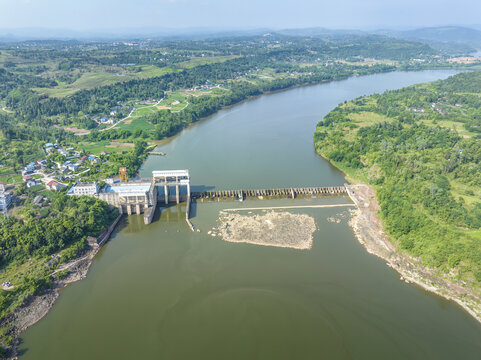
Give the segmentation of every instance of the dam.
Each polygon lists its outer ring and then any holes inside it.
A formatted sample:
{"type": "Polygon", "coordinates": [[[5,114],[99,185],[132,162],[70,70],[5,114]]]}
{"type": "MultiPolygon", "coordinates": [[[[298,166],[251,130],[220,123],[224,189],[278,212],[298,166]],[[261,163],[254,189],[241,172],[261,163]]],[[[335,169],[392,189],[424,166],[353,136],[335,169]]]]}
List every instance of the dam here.
{"type": "Polygon", "coordinates": [[[188,170],[153,170],[151,178],[133,179],[115,183],[111,180],[102,190],[96,183],[78,183],[68,192],[74,195],[79,194],[96,197],[119,209],[119,213],[128,215],[139,214],[144,214],[144,224],[151,224],[158,202],[168,205],[171,201],[177,204],[187,202],[186,221],[193,232],[194,228],[190,220],[190,205],[191,201],[245,200],[249,198],[287,198],[325,196],[337,196],[347,193],[346,186],[318,187],[299,187],[264,189],[230,190],[223,190],[191,192],[190,176],[188,170]],[[171,194],[171,189],[175,189],[175,194],[171,194]],[[186,194],[181,194],[184,187],[186,194]]]}
{"type": "MultiPolygon", "coordinates": [[[[193,233],[185,224],[185,204],[175,206],[175,189],[171,187],[168,207],[155,217],[150,225],[145,225],[142,216],[126,216],[94,262],[86,278],[63,289],[57,303],[44,319],[26,331],[22,337],[22,360],[68,360],[195,359],[334,359],[450,360],[454,359],[479,360],[481,349],[481,326],[457,305],[400,280],[399,275],[378,258],[366,252],[349,226],[349,208],[334,207],[293,209],[288,212],[313,216],[317,226],[311,251],[227,242],[208,234],[208,230],[218,226],[219,212],[229,208],[338,204],[344,201],[333,196],[297,197],[294,203],[290,197],[239,202],[221,198],[192,200],[191,220],[203,231],[193,233]],[[332,217],[341,219],[340,223],[327,221],[332,217]]],[[[362,76],[344,81],[296,89],[261,97],[225,110],[184,130],[182,134],[159,145],[158,150],[169,155],[149,157],[138,174],[143,178],[151,178],[155,169],[190,169],[191,193],[217,190],[302,188],[316,186],[342,186],[346,181],[344,176],[313,151],[313,130],[322,116],[347,99],[447,76],[447,71],[428,72],[424,71],[362,76]]],[[[164,188],[159,186],[157,207],[161,205],[164,188]]],[[[261,209],[250,215],[264,214],[261,209]]]]}

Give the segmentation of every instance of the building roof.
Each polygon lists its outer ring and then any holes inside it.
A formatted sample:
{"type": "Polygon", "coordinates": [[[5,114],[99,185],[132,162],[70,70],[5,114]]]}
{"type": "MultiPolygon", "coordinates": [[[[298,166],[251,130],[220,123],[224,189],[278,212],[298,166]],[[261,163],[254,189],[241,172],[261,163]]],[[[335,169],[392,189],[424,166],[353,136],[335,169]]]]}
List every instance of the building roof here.
{"type": "Polygon", "coordinates": [[[77,187],[84,186],[95,186],[98,184],[95,182],[79,182],[75,185],[76,187],[79,186],[77,187]]]}
{"type": "Polygon", "coordinates": [[[60,185],[59,183],[54,180],[52,180],[46,184],[48,185],[46,186],[56,186],[60,185]]]}

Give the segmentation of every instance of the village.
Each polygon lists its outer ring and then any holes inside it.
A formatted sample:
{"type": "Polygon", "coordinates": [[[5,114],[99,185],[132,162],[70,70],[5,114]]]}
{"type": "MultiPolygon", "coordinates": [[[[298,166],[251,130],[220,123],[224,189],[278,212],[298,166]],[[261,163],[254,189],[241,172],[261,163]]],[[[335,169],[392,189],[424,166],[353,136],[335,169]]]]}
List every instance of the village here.
{"type": "Polygon", "coordinates": [[[42,207],[47,205],[48,199],[42,194],[46,191],[58,192],[70,188],[72,184],[76,184],[82,175],[86,174],[90,171],[92,166],[107,162],[110,154],[104,150],[98,155],[88,154],[83,151],[76,150],[72,147],[63,147],[56,143],[47,143],[43,146],[46,157],[33,162],[28,163],[21,172],[22,176],[22,183],[18,184],[8,184],[0,183],[0,211],[5,216],[13,215],[16,203],[23,205],[28,197],[34,196],[32,201],[35,206],[42,207]]]}
{"type": "MultiPolygon", "coordinates": [[[[89,178],[93,174],[99,174],[99,165],[109,165],[110,153],[104,150],[91,153],[87,150],[63,143],[47,143],[43,145],[44,157],[26,164],[21,172],[22,182],[10,184],[0,183],[0,212],[5,216],[15,216],[15,210],[20,209],[27,203],[31,202],[34,206],[47,209],[49,200],[46,192],[50,191],[55,192],[64,191],[69,195],[81,195],[94,196],[99,193],[99,183],[111,184],[115,181],[113,177],[86,182],[84,178],[89,178]]],[[[193,96],[197,91],[200,95],[204,92],[216,89],[224,89],[224,85],[215,83],[207,80],[204,84],[172,94],[169,98],[157,100],[153,98],[133,101],[129,104],[118,103],[111,107],[109,115],[99,115],[95,116],[85,115],[95,121],[100,131],[108,130],[132,116],[135,111],[152,107],[158,107],[154,110],[169,109],[180,109],[188,105],[187,94],[193,96]]],[[[115,143],[110,146],[121,147],[134,144],[115,143]]],[[[114,153],[119,149],[111,148],[114,153]]]]}

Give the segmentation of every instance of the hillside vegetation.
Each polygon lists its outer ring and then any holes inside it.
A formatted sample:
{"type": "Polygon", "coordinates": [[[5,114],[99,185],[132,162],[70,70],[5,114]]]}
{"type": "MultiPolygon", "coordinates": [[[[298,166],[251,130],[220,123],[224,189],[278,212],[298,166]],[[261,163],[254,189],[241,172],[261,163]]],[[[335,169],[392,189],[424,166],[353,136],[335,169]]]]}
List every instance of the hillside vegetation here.
{"type": "Polygon", "coordinates": [[[479,294],[481,281],[481,141],[481,71],[459,74],[443,81],[419,85],[362,98],[340,105],[319,122],[315,134],[315,146],[317,151],[347,173],[352,181],[369,183],[376,188],[381,209],[380,214],[395,246],[417,258],[426,266],[437,269],[442,275],[471,288],[479,294]]]}

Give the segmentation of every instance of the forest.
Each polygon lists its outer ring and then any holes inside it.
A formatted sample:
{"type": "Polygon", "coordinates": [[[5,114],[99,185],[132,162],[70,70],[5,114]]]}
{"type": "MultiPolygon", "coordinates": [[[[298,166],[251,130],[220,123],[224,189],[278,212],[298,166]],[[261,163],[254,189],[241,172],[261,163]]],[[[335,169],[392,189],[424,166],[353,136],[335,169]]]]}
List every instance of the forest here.
{"type": "Polygon", "coordinates": [[[440,273],[479,292],[481,288],[481,200],[481,117],[480,106],[481,72],[462,73],[441,81],[413,86],[379,95],[359,98],[339,106],[318,123],[315,134],[315,144],[316,150],[348,174],[353,181],[371,184],[377,191],[383,221],[394,243],[402,250],[420,259],[425,266],[438,269],[440,273]]]}
{"type": "MultiPolygon", "coordinates": [[[[51,280],[50,275],[55,268],[62,263],[75,258],[85,249],[87,235],[97,237],[110,225],[117,215],[117,210],[111,210],[107,204],[95,198],[83,197],[72,197],[62,193],[51,192],[47,195],[51,204],[48,209],[48,213],[41,213],[31,208],[25,208],[20,219],[10,217],[0,222],[0,268],[5,272],[12,275],[10,281],[16,284],[12,291],[0,291],[0,318],[4,317],[26,301],[33,295],[37,294],[50,285],[51,280]],[[25,268],[24,263],[30,264],[25,268]]],[[[3,343],[9,345],[10,336],[2,334],[5,329],[0,329],[0,336],[3,343]]]]}

